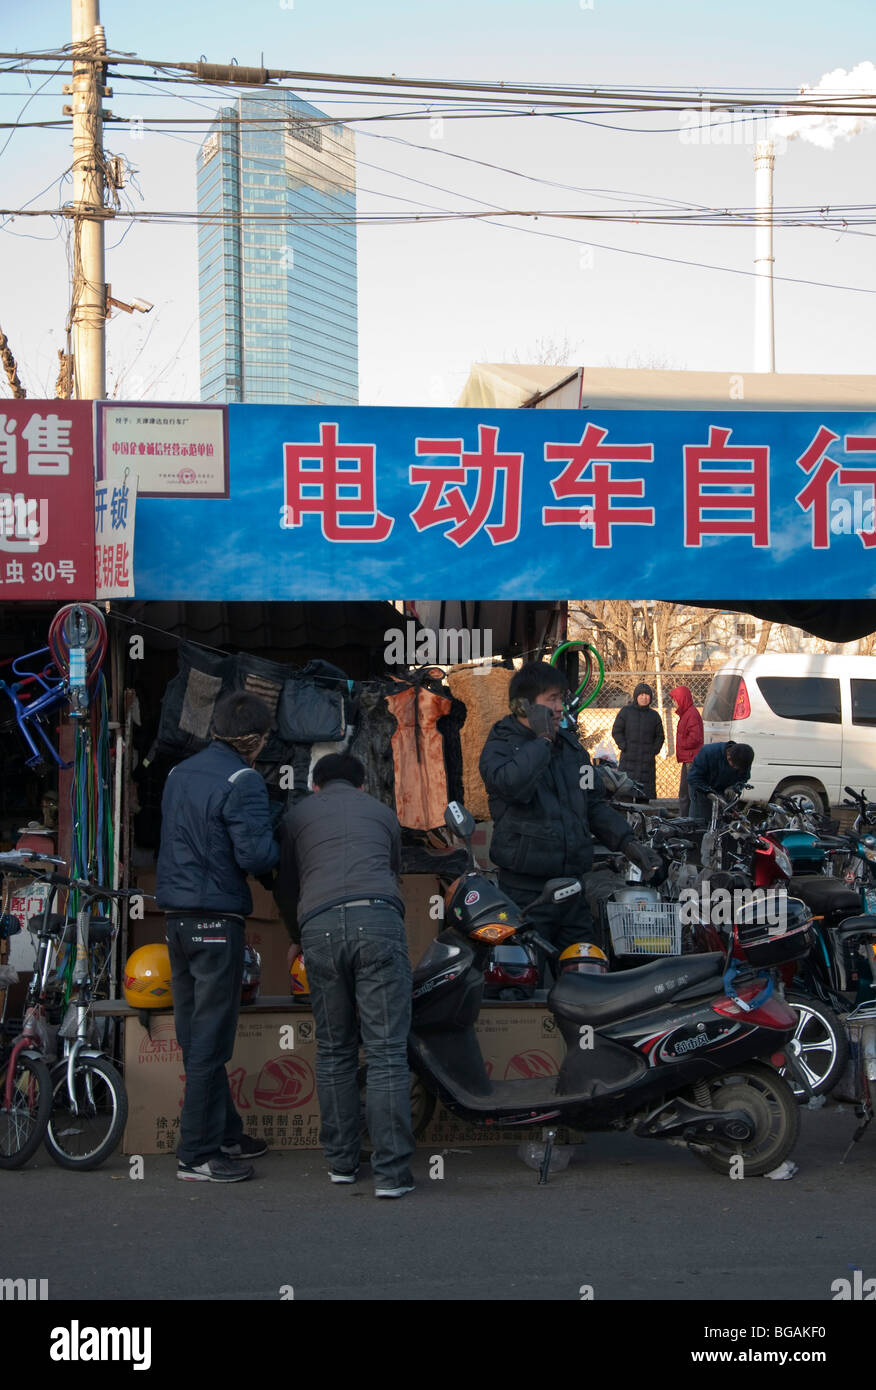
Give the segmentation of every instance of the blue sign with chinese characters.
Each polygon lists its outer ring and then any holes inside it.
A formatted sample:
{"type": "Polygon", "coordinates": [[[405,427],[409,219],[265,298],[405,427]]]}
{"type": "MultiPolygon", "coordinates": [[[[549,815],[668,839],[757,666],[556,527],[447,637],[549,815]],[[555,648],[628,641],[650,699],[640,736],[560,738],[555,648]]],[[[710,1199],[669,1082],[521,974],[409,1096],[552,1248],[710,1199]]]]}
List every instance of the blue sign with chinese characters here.
{"type": "Polygon", "coordinates": [[[548,599],[572,596],[679,599],[856,598],[876,596],[876,412],[586,411],[296,407],[240,404],[228,406],[229,494],[226,498],[184,497],[139,499],[134,574],[138,598],[184,600],[548,599]]]}

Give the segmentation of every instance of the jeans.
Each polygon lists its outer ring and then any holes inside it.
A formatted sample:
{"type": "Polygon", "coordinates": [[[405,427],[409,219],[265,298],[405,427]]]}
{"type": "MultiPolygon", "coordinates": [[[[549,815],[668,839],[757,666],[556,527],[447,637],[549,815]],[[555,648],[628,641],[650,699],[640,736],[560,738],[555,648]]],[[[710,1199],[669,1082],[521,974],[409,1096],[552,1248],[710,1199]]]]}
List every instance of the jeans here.
{"type": "Polygon", "coordinates": [[[343,904],[320,913],[305,923],[300,935],[317,1033],[316,1077],[321,1117],[320,1139],[332,1171],[352,1172],[359,1166],[361,1123],[358,1071],[359,1029],[367,1063],[366,1121],[373,1148],[371,1164],[376,1186],[396,1187],[411,1184],[410,1160],[415,1146],[411,1125],[410,1090],[407,1044],[411,1018],[412,976],[403,921],[395,908],[379,905],[352,907],[343,904]]]}
{"type": "Polygon", "coordinates": [[[209,918],[186,915],[167,915],[166,936],[171,964],[174,1013],[177,1037],[182,1049],[186,1081],[177,1154],[180,1161],[194,1166],[219,1155],[221,1146],[238,1143],[244,1128],[232,1100],[225,1066],[233,1052],[239,1011],[243,969],[244,925],[242,918],[217,915],[209,918]]]}

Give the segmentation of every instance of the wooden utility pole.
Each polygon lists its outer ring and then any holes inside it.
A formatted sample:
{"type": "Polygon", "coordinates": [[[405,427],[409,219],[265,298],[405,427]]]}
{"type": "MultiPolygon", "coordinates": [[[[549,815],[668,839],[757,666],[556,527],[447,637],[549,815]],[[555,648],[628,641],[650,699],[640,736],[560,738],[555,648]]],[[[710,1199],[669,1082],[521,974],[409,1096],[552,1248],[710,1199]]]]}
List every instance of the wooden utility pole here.
{"type": "Polygon", "coordinates": [[[72,106],[64,109],[73,119],[73,278],[71,316],[73,331],[73,395],[78,399],[104,399],[106,394],[105,342],[106,304],[104,221],[107,215],[104,206],[105,179],[103,149],[103,95],[109,93],[105,85],[105,67],[100,60],[106,53],[106,38],[99,21],[99,0],[72,0],[73,77],[72,84],[72,106]]]}

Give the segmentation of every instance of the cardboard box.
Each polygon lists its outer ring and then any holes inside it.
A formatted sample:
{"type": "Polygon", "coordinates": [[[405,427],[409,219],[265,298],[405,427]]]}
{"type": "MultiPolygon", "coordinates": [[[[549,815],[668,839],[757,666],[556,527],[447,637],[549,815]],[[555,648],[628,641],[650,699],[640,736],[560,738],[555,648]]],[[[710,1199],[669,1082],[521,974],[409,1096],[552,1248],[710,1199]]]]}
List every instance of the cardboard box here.
{"type": "MultiPolygon", "coordinates": [[[[256,1006],[241,1013],[234,1052],[227,1069],[235,1103],[247,1133],[265,1139],[272,1150],[319,1148],[319,1114],[315,1076],[316,1039],[312,1013],[300,1005],[272,1011],[256,1006]]],[[[125,1078],[129,1103],[128,1122],[123,1141],[123,1152],[145,1155],[172,1152],[176,1147],[184,1085],[184,1068],[171,1014],[155,1014],[148,1035],[132,1012],[125,1020],[125,1078]]],[[[483,1007],[477,1029],[488,1073],[500,1080],[554,1075],[559,1072],[565,1047],[546,1005],[495,1004],[483,1007]]],[[[512,1143],[518,1131],[498,1131],[469,1125],[453,1117],[439,1104],[419,1146],[430,1148],[512,1143]]]]}
{"type": "MultiPolygon", "coordinates": [[[[246,939],[261,955],[263,995],[286,995],[289,991],[289,975],[286,959],[289,943],[288,934],[277,910],[273,895],[260,884],[250,879],[253,901],[253,915],[247,919],[246,939]]],[[[444,902],[438,878],[430,874],[408,874],[401,877],[400,884],[405,906],[405,926],[412,965],[416,964],[442,926],[437,904],[444,902]]],[[[146,898],[144,918],[131,920],[129,924],[129,952],[165,938],[164,915],[154,902],[146,898]]],[[[145,894],[154,894],[155,869],[137,869],[135,886],[145,894]]]]}

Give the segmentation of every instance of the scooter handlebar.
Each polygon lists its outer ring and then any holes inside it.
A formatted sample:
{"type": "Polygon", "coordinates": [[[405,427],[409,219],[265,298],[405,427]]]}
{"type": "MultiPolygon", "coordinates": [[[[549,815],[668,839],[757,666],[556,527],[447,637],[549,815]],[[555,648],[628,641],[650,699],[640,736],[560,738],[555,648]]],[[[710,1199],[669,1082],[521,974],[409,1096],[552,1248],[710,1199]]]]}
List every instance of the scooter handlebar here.
{"type": "Polygon", "coordinates": [[[551,957],[555,957],[559,955],[558,948],[549,942],[533,929],[528,929],[517,933],[517,940],[523,939],[534,945],[540,950],[551,957]]]}

